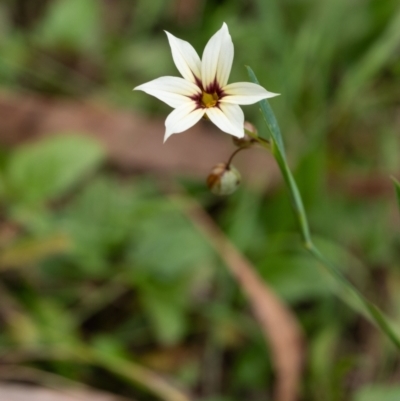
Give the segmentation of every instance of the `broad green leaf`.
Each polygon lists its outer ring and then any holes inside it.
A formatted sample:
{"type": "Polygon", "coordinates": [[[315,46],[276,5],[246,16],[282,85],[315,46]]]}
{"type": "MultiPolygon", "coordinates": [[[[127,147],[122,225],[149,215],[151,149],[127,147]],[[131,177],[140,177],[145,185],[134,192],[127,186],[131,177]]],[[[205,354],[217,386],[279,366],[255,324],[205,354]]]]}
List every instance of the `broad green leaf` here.
{"type": "Polygon", "coordinates": [[[91,173],[102,163],[105,155],[104,151],[98,142],[85,136],[71,135],[66,134],[50,137],[31,144],[25,145],[16,150],[11,156],[5,172],[8,195],[19,203],[30,204],[37,204],[54,199],[63,195],[91,173]]]}
{"type": "Polygon", "coordinates": [[[159,342],[165,345],[173,345],[178,343],[186,332],[187,326],[187,314],[186,310],[187,304],[185,300],[188,297],[183,292],[179,285],[177,286],[165,287],[160,285],[154,286],[150,286],[147,284],[146,288],[140,288],[142,305],[146,312],[153,327],[155,335],[159,342]]]}
{"type": "Polygon", "coordinates": [[[204,268],[210,265],[210,259],[214,258],[214,254],[208,244],[177,209],[174,205],[164,201],[153,205],[153,210],[148,212],[147,218],[138,218],[135,222],[135,233],[129,259],[133,263],[142,267],[147,273],[159,278],[174,279],[189,274],[194,278],[201,276],[210,269],[204,268]]]}
{"type": "Polygon", "coordinates": [[[142,199],[138,199],[140,191],[132,186],[123,186],[109,178],[102,177],[94,180],[84,187],[62,212],[60,224],[64,232],[68,233],[75,245],[71,257],[74,262],[81,272],[93,277],[107,272],[108,259],[113,255],[118,254],[125,248],[123,246],[131,232],[136,226],[136,210],[139,204],[146,201],[142,199]]]}
{"type": "Polygon", "coordinates": [[[81,51],[90,50],[97,47],[101,40],[100,36],[101,30],[101,2],[94,0],[56,0],[49,3],[46,13],[37,29],[37,40],[42,46],[58,47],[81,51]]]}

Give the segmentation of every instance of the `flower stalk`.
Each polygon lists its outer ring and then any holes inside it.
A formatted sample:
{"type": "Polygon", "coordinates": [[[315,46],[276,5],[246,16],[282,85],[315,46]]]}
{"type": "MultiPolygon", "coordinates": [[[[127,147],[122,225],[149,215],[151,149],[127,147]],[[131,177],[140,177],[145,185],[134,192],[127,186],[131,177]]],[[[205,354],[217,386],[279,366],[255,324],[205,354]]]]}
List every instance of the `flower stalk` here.
{"type": "MultiPolygon", "coordinates": [[[[338,267],[328,260],[313,242],[305,209],[299,190],[287,162],[282,136],[275,116],[267,100],[265,99],[259,102],[261,112],[271,135],[269,147],[261,138],[253,137],[258,140],[259,144],[265,148],[271,151],[279,167],[290,195],[292,205],[302,238],[305,249],[331,273],[338,281],[350,294],[354,295],[361,304],[361,312],[378,327],[379,327],[398,349],[400,349],[400,338],[393,328],[388,319],[379,309],[379,308],[367,299],[363,295],[345,276],[338,267]]],[[[252,82],[258,84],[258,80],[251,68],[247,66],[249,77],[252,82]]],[[[251,133],[247,132],[251,137],[251,133]]]]}

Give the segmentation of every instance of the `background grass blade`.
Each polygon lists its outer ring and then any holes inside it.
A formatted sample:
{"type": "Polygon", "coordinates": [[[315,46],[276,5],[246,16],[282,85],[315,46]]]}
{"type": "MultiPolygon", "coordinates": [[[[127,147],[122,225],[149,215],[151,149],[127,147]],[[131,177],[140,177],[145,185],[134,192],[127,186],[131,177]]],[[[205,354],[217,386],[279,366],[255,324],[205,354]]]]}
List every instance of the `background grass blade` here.
{"type": "Polygon", "coordinates": [[[393,177],[392,176],[392,180],[394,184],[397,200],[399,208],[400,210],[400,183],[393,177]]]}

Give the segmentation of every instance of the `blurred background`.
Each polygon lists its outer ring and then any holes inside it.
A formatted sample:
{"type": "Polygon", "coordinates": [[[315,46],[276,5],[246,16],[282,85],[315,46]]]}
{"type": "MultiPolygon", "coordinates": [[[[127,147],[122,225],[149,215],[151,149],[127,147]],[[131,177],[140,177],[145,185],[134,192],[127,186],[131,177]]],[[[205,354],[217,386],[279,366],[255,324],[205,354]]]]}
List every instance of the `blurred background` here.
{"type": "MultiPolygon", "coordinates": [[[[251,66],[263,86],[282,95],[271,100],[318,244],[364,294],[400,323],[400,225],[391,176],[400,176],[400,6],[398,0],[1,0],[0,5],[0,394],[4,400],[26,400],[23,391],[28,385],[30,401],[39,389],[38,400],[90,399],[109,400],[224,401],[257,400],[392,401],[400,399],[400,360],[396,349],[371,325],[343,301],[331,277],[303,252],[288,198],[272,158],[256,148],[239,154],[235,163],[244,175],[243,186],[231,197],[217,198],[208,192],[204,182],[213,165],[226,160],[234,148],[229,137],[205,122],[163,144],[165,118],[170,109],[165,104],[141,92],[132,92],[132,87],[164,75],[178,76],[163,29],[191,43],[200,55],[209,38],[226,22],[236,49],[230,82],[248,81],[245,65],[251,66]],[[278,375],[272,346],[266,339],[239,282],[233,278],[207,230],[182,207],[182,200],[193,202],[199,215],[221,229],[238,254],[242,254],[295,318],[304,338],[304,362],[299,385],[286,399],[273,397],[278,375]]],[[[261,135],[268,135],[256,105],[244,107],[246,118],[258,127],[261,135]]]]}

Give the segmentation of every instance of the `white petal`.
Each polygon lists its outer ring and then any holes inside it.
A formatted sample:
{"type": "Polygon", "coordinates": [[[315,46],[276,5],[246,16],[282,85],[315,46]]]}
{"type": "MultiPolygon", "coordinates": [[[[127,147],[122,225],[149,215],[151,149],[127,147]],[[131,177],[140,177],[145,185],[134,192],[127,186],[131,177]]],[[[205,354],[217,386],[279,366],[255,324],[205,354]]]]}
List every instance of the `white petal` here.
{"type": "Polygon", "coordinates": [[[165,122],[166,130],[164,138],[164,143],[173,133],[180,133],[188,129],[194,125],[203,117],[205,110],[197,107],[196,103],[193,101],[184,104],[172,111],[168,116],[165,122]]]}
{"type": "Polygon", "coordinates": [[[190,101],[189,97],[194,95],[200,92],[200,89],[193,83],[178,77],[161,77],[159,78],[138,86],[133,89],[136,90],[141,90],[157,98],[174,108],[178,107],[184,103],[190,101]]]}
{"type": "Polygon", "coordinates": [[[230,104],[220,104],[220,108],[216,107],[206,109],[207,115],[212,122],[223,131],[236,137],[240,138],[244,136],[244,115],[242,110],[238,105],[230,104]]]}
{"type": "Polygon", "coordinates": [[[197,53],[193,47],[187,42],[180,39],[165,31],[167,35],[171,49],[174,62],[177,68],[181,74],[185,79],[195,83],[196,81],[195,77],[201,81],[201,62],[199,57],[197,53]]]}
{"type": "Polygon", "coordinates": [[[220,101],[224,103],[229,103],[245,105],[252,104],[264,99],[280,95],[268,91],[261,86],[257,84],[246,82],[239,82],[226,85],[223,89],[225,96],[220,101]]]}
{"type": "Polygon", "coordinates": [[[234,52],[233,43],[226,24],[224,23],[219,31],[211,37],[204,50],[202,58],[202,63],[201,67],[203,88],[207,90],[208,86],[214,83],[215,78],[220,86],[221,87],[225,86],[228,80],[232,64],[234,52]]]}

